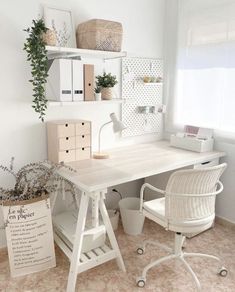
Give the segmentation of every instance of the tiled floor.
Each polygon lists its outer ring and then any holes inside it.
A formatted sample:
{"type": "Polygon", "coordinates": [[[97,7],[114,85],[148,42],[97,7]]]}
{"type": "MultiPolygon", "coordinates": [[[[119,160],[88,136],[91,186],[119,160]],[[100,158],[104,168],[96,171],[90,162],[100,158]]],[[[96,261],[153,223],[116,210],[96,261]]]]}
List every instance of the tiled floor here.
{"type": "MultiPolygon", "coordinates": [[[[127,270],[126,274],[122,272],[118,269],[115,261],[108,262],[89,271],[83,273],[78,276],[76,291],[83,292],[112,292],[116,291],[125,292],[140,291],[169,292],[187,292],[196,291],[194,284],[189,273],[185,271],[180,262],[175,261],[171,261],[151,270],[148,275],[147,282],[145,288],[137,288],[135,282],[136,276],[140,275],[142,269],[151,259],[155,259],[166,254],[157,248],[147,249],[144,255],[138,256],[135,251],[141,241],[147,238],[156,239],[171,246],[174,236],[172,232],[166,232],[163,228],[152,222],[146,220],[143,234],[139,236],[129,236],[123,233],[121,226],[117,233],[117,237],[126,266],[127,270]]],[[[195,258],[187,259],[198,276],[202,286],[202,291],[211,292],[231,292],[235,291],[235,231],[217,224],[214,229],[208,231],[187,241],[186,250],[192,252],[199,252],[217,255],[224,259],[224,263],[229,270],[229,275],[225,278],[221,277],[216,274],[216,263],[212,260],[195,258]]],[[[69,266],[69,262],[58,247],[56,249],[57,263],[57,267],[46,271],[26,276],[13,279],[10,278],[7,254],[6,250],[0,251],[0,292],[40,292],[65,291],[69,266]]]]}

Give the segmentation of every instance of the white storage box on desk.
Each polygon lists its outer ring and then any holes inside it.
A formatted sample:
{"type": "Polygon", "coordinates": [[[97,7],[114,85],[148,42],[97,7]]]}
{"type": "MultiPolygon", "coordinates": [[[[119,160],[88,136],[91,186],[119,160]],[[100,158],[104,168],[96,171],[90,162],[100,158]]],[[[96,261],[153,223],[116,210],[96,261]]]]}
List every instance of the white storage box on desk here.
{"type": "Polygon", "coordinates": [[[171,135],[170,144],[171,146],[184,149],[193,151],[198,152],[205,152],[212,151],[213,149],[214,139],[210,138],[212,139],[203,140],[195,138],[189,137],[180,137],[175,135],[171,135]]]}

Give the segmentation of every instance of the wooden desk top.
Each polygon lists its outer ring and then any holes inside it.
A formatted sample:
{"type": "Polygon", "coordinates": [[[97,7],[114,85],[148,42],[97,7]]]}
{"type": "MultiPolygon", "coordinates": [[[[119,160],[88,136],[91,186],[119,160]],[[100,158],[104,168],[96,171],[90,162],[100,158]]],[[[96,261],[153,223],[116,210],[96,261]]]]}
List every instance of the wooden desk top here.
{"type": "Polygon", "coordinates": [[[66,163],[78,171],[76,173],[72,173],[65,170],[58,171],[61,175],[72,182],[80,188],[81,190],[89,192],[97,191],[116,185],[143,178],[168,171],[203,162],[225,156],[224,152],[215,151],[200,153],[170,147],[169,142],[163,141],[159,141],[152,143],[140,144],[124,147],[114,149],[109,151],[110,158],[101,160],[93,159],[66,163]]]}

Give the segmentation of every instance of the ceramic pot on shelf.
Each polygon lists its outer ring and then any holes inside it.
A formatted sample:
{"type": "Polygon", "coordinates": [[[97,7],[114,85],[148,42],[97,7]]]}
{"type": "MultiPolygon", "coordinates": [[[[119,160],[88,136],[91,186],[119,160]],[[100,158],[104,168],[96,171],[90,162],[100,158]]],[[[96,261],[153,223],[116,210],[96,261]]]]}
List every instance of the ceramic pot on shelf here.
{"type": "Polygon", "coordinates": [[[42,38],[45,44],[49,46],[56,46],[57,41],[56,36],[56,34],[54,30],[49,29],[48,28],[46,32],[42,34],[42,38]]]}
{"type": "Polygon", "coordinates": [[[101,92],[99,93],[95,93],[95,100],[97,101],[101,101],[101,92]]]}
{"type": "Polygon", "coordinates": [[[114,92],[113,94],[113,87],[105,87],[107,88],[102,88],[101,92],[101,96],[102,100],[111,100],[113,96],[114,92]]]}

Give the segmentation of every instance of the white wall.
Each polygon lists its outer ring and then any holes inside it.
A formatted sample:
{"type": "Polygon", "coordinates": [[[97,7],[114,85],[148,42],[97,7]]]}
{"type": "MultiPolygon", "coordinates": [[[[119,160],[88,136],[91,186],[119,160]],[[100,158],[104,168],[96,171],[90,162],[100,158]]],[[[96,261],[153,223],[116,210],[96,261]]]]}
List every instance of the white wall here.
{"type": "MultiPolygon", "coordinates": [[[[0,152],[0,164],[8,165],[11,157],[14,156],[16,169],[29,162],[42,160],[46,158],[46,136],[45,125],[39,121],[37,115],[31,107],[32,89],[28,81],[30,77],[30,68],[27,62],[25,53],[22,49],[26,34],[23,29],[31,25],[31,21],[39,16],[42,11],[42,2],[38,0],[1,0],[0,11],[1,24],[0,29],[0,37],[1,41],[0,50],[0,87],[1,91],[0,104],[0,131],[1,135],[0,152]]],[[[161,58],[163,51],[163,34],[164,0],[127,0],[123,1],[113,0],[59,0],[43,1],[47,4],[72,9],[74,16],[75,25],[91,18],[100,18],[114,20],[122,22],[124,31],[123,49],[134,55],[161,58]]],[[[101,124],[107,121],[109,113],[114,111],[120,115],[120,105],[84,105],[71,107],[49,107],[46,120],[66,118],[83,118],[93,121],[93,141],[97,141],[97,130],[101,124]]],[[[104,134],[107,147],[132,143],[157,138],[153,135],[132,139],[121,140],[114,136],[110,128],[104,134]]],[[[10,184],[8,180],[0,174],[0,185],[10,184]]],[[[4,244],[3,229],[0,233],[0,246],[4,244]]],[[[134,183],[132,188],[125,188],[126,192],[135,190],[138,183],[134,183]]],[[[119,68],[117,63],[115,70],[119,75],[119,68]]],[[[2,222],[0,217],[0,227],[2,222]]]]}
{"type": "Polygon", "coordinates": [[[221,140],[217,141],[215,146],[217,150],[223,151],[226,153],[226,157],[222,159],[221,163],[222,162],[227,162],[228,166],[226,170],[221,179],[224,185],[224,191],[217,197],[216,206],[216,215],[227,220],[233,222],[235,225],[235,141],[222,141],[221,140]]]}

